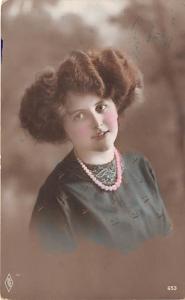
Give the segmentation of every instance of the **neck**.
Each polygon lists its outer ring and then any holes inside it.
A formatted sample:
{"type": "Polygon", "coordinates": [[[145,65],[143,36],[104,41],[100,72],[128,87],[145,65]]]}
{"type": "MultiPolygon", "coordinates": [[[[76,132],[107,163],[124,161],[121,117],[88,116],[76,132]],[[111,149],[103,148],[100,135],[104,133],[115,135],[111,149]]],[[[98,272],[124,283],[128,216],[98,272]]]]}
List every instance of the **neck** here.
{"type": "Polygon", "coordinates": [[[92,164],[96,165],[101,164],[105,164],[113,160],[114,156],[114,145],[112,148],[104,151],[82,151],[75,149],[74,150],[75,153],[77,157],[85,163],[88,164],[92,164]]]}

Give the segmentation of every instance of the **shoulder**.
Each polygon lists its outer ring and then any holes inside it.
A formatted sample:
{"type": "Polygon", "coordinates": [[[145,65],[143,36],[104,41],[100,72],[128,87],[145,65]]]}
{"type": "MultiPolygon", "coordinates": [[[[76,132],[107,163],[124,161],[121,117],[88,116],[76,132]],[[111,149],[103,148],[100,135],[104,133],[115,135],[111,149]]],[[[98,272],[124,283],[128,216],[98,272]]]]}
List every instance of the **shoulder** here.
{"type": "Polygon", "coordinates": [[[144,163],[149,160],[148,159],[145,155],[139,152],[127,151],[129,152],[124,153],[122,156],[122,158],[124,162],[127,166],[130,165],[128,166],[132,165],[135,165],[139,163],[144,163]]]}
{"type": "Polygon", "coordinates": [[[40,187],[40,192],[43,193],[50,193],[50,192],[55,190],[60,180],[60,183],[65,180],[70,168],[70,164],[71,160],[70,161],[71,153],[71,152],[67,154],[64,159],[58,162],[43,182],[40,187]]]}
{"type": "Polygon", "coordinates": [[[66,175],[69,170],[69,164],[68,164],[70,153],[66,155],[66,156],[63,160],[59,161],[40,186],[39,190],[38,191],[34,208],[34,212],[39,211],[44,208],[47,209],[58,207],[57,200],[59,195],[64,195],[65,193],[64,188],[64,184],[63,184],[66,178],[66,175]]]}
{"type": "Polygon", "coordinates": [[[153,167],[151,162],[147,156],[140,152],[136,152],[130,151],[122,155],[122,159],[125,169],[127,169],[129,171],[134,172],[136,175],[141,176],[139,174],[143,173],[142,174],[142,176],[143,176],[152,182],[155,183],[156,179],[156,175],[153,167]]]}
{"type": "Polygon", "coordinates": [[[49,220],[49,218],[53,219],[53,216],[61,215],[61,213],[64,214],[64,210],[65,210],[67,206],[66,203],[66,197],[63,185],[61,179],[65,177],[66,163],[69,153],[65,158],[56,164],[56,165],[41,185],[37,194],[36,200],[33,209],[30,224],[30,230],[33,226],[34,229],[35,224],[45,220],[45,219],[49,220]]]}

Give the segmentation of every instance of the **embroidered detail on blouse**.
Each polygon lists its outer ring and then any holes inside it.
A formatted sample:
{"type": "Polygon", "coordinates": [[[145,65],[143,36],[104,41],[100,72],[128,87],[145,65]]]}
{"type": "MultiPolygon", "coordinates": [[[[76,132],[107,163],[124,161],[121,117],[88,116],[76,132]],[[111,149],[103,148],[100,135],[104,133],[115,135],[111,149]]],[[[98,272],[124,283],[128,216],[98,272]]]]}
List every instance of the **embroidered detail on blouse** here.
{"type": "Polygon", "coordinates": [[[44,206],[40,206],[42,207],[39,207],[37,211],[39,212],[40,211],[44,208],[44,206]]]}
{"type": "MultiPolygon", "coordinates": [[[[108,185],[112,185],[115,183],[116,179],[116,163],[114,158],[111,162],[105,164],[97,165],[86,164],[86,165],[93,173],[98,179],[99,180],[104,184],[108,185]]],[[[123,162],[121,159],[121,167],[123,171],[123,162]]]]}
{"type": "Polygon", "coordinates": [[[84,215],[88,213],[88,210],[86,209],[82,209],[82,215],[84,215]]]}

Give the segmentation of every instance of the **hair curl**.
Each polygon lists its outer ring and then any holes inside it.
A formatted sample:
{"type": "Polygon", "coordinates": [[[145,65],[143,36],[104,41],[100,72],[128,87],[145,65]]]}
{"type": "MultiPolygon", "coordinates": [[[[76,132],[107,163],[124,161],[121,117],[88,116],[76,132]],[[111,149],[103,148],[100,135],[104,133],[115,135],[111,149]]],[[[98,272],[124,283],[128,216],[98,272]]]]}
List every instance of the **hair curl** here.
{"type": "Polygon", "coordinates": [[[43,72],[25,92],[22,98],[19,115],[22,127],[27,130],[36,140],[54,143],[63,142],[66,136],[62,123],[62,118],[60,112],[61,104],[64,104],[67,97],[67,92],[88,93],[92,93],[102,98],[106,98],[110,97],[114,102],[117,108],[119,115],[134,102],[136,101],[138,89],[142,89],[143,84],[141,72],[130,60],[125,54],[116,49],[110,48],[97,51],[74,51],[62,62],[57,70],[51,69],[43,72]]]}

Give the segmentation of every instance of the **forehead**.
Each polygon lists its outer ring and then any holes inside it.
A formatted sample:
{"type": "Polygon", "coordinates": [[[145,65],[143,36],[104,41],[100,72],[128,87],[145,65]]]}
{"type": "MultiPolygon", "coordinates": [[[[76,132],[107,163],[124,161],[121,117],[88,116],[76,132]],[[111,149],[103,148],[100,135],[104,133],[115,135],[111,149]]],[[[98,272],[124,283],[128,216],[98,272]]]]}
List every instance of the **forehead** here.
{"type": "Polygon", "coordinates": [[[97,103],[104,100],[104,99],[101,98],[94,94],[81,94],[69,92],[66,98],[65,107],[68,109],[74,109],[72,110],[79,109],[85,109],[95,105],[97,103]]]}

